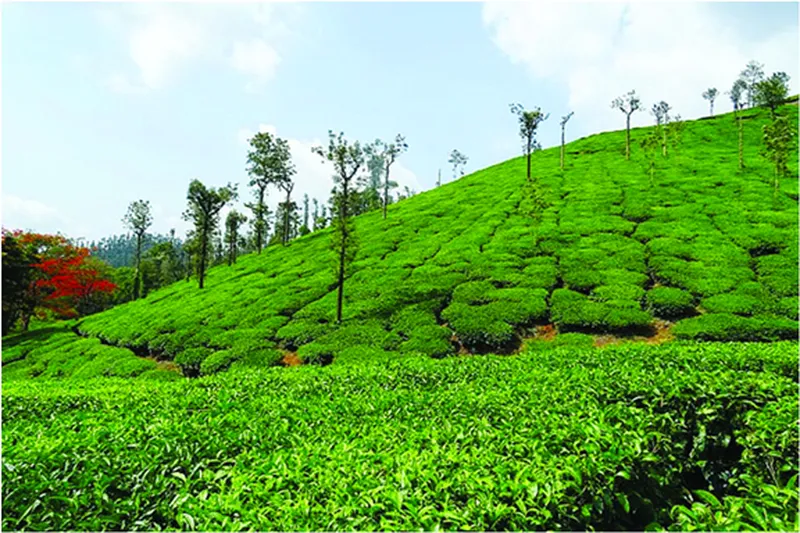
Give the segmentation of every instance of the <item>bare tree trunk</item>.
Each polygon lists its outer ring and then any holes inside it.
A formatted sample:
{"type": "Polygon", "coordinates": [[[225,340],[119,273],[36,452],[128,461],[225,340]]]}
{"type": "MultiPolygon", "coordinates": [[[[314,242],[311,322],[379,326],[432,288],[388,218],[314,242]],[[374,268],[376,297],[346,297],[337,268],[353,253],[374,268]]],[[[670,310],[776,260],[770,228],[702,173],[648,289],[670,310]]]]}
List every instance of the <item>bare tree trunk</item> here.
{"type": "Polygon", "coordinates": [[[283,244],[286,245],[289,239],[289,230],[290,200],[291,188],[287,192],[286,202],[284,210],[284,232],[283,244]]]}
{"type": "Polygon", "coordinates": [[[712,99],[710,102],[710,113],[712,117],[714,114],[714,102],[712,99]]]}
{"type": "Polygon", "coordinates": [[[662,134],[662,156],[665,157],[667,156],[667,143],[666,134],[667,136],[666,129],[666,122],[663,127],[662,134]]]}
{"type": "Polygon", "coordinates": [[[263,241],[263,234],[265,225],[264,222],[264,199],[265,189],[260,187],[259,192],[257,218],[256,229],[257,227],[256,233],[257,249],[259,254],[261,253],[263,241]]]}
{"type": "Polygon", "coordinates": [[[142,235],[139,233],[137,233],[137,242],[136,261],[136,265],[134,285],[134,300],[138,299],[141,291],[141,269],[140,271],[141,261],[142,235]]]}
{"type": "Polygon", "coordinates": [[[562,123],[561,141],[560,162],[560,166],[561,170],[564,170],[565,158],[565,127],[562,123]]]}
{"type": "Polygon", "coordinates": [[[743,127],[740,115],[738,118],[737,116],[738,128],[738,158],[739,170],[743,170],[744,166],[743,155],[743,127]]]}
{"type": "Polygon", "coordinates": [[[205,224],[204,224],[201,235],[201,248],[200,252],[198,277],[199,281],[199,288],[202,289],[204,288],[204,281],[205,267],[207,248],[208,230],[205,224]]]}
{"type": "Polygon", "coordinates": [[[527,180],[530,181],[531,177],[531,138],[530,135],[527,139],[527,145],[526,149],[527,159],[527,180]]]}
{"type": "Polygon", "coordinates": [[[340,222],[341,226],[342,237],[340,249],[338,281],[337,308],[337,322],[341,324],[342,320],[344,271],[346,254],[347,236],[347,209],[348,197],[347,180],[343,180],[343,200],[340,214],[341,218],[340,222]]]}
{"type": "Polygon", "coordinates": [[[384,193],[383,204],[383,218],[386,219],[387,217],[388,200],[389,182],[389,165],[387,162],[385,173],[384,193]]]}
{"type": "Polygon", "coordinates": [[[629,112],[626,116],[626,160],[630,160],[630,114],[629,112]]]}

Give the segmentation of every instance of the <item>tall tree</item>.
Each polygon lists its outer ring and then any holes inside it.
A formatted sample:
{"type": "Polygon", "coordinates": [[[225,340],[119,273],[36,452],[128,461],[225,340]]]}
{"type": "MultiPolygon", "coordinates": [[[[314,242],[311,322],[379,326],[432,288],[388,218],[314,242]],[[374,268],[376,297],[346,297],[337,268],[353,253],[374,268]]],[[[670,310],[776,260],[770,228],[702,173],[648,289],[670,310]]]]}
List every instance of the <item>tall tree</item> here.
{"type": "Polygon", "coordinates": [[[560,162],[560,166],[561,170],[564,170],[565,162],[565,128],[566,124],[572,116],[573,116],[574,112],[570,112],[565,116],[563,116],[560,122],[561,130],[561,139],[560,162]]]}
{"type": "Polygon", "coordinates": [[[141,266],[142,246],[143,240],[148,228],[152,225],[152,217],[149,201],[139,200],[131,203],[126,214],[123,218],[123,223],[129,230],[133,232],[136,238],[136,267],[134,285],[134,299],[138,299],[141,291],[141,266]]]}
{"type": "Polygon", "coordinates": [[[661,147],[662,145],[662,155],[667,156],[667,125],[670,119],[669,114],[671,107],[666,101],[660,101],[659,103],[652,105],[651,114],[655,117],[657,129],[661,134],[662,138],[661,147]]]}
{"type": "Polygon", "coordinates": [[[641,109],[641,101],[634,90],[631,91],[622,96],[618,97],[612,101],[611,106],[614,109],[618,109],[626,115],[626,159],[630,160],[630,118],[633,113],[641,109]]]}
{"type": "Polygon", "coordinates": [[[291,177],[294,173],[288,142],[278,138],[267,132],[259,132],[250,141],[251,149],[248,154],[248,163],[247,172],[251,179],[249,185],[254,188],[255,203],[246,205],[253,213],[253,227],[256,239],[256,248],[260,254],[268,229],[268,221],[269,211],[264,203],[267,189],[271,184],[284,188],[283,184],[287,181],[291,182],[291,177]]]}
{"type": "Polygon", "coordinates": [[[303,201],[303,225],[302,223],[301,233],[305,234],[310,232],[309,221],[309,199],[308,194],[304,194],[303,201]],[[305,228],[305,233],[303,233],[302,228],[305,228]]]}
{"type": "Polygon", "coordinates": [[[788,160],[791,148],[795,145],[796,127],[796,122],[793,126],[786,115],[775,115],[770,124],[763,126],[763,139],[764,143],[762,151],[763,155],[767,158],[774,164],[775,168],[773,185],[774,197],[777,197],[780,183],[780,178],[788,175],[788,160]]]}
{"type": "Polygon", "coordinates": [[[751,60],[740,74],[740,79],[744,82],[747,95],[747,103],[749,107],[753,106],[755,101],[756,89],[757,84],[764,79],[764,75],[763,64],[751,60]]]}
{"type": "Polygon", "coordinates": [[[650,185],[653,186],[654,182],[654,174],[656,153],[658,148],[662,141],[662,136],[656,128],[654,128],[647,133],[641,140],[640,143],[649,164],[648,168],[648,172],[650,179],[650,185]]]}
{"type": "Polygon", "coordinates": [[[460,175],[463,176],[464,174],[463,166],[468,162],[468,158],[457,150],[455,148],[451,153],[448,161],[453,167],[453,180],[457,179],[458,175],[458,171],[459,167],[462,167],[460,175]]]}
{"type": "Polygon", "coordinates": [[[390,180],[390,169],[398,157],[408,149],[408,145],[403,135],[397,134],[394,141],[386,144],[381,143],[381,158],[384,164],[383,189],[383,199],[382,203],[383,213],[383,218],[387,219],[387,208],[390,201],[390,189],[397,187],[397,183],[390,180]]]}
{"type": "Polygon", "coordinates": [[[790,78],[785,72],[776,72],[766,79],[757,83],[755,87],[755,91],[754,100],[757,105],[764,105],[770,108],[771,115],[775,119],[777,107],[781,105],[786,99],[789,91],[788,84],[790,78]]]}
{"type": "Polygon", "coordinates": [[[441,185],[441,169],[439,169],[437,178],[436,187],[442,186],[441,185]]]}
{"type": "Polygon", "coordinates": [[[199,288],[203,288],[210,243],[214,232],[218,226],[220,212],[225,205],[237,197],[236,186],[229,183],[227,186],[217,188],[207,187],[198,180],[193,180],[190,184],[187,195],[188,207],[183,214],[184,219],[194,224],[194,237],[196,241],[193,247],[196,260],[199,288]]]}
{"type": "Polygon", "coordinates": [[[681,144],[686,125],[685,121],[683,121],[680,114],[677,114],[670,118],[665,128],[668,139],[672,144],[673,148],[676,153],[678,152],[677,147],[681,144]]]}
{"type": "Polygon", "coordinates": [[[747,89],[747,83],[741,78],[735,81],[731,89],[728,93],[732,102],[734,110],[734,118],[737,122],[738,134],[738,166],[740,171],[744,168],[743,153],[743,127],[741,114],[741,110],[743,106],[743,98],[744,94],[747,89]]]}
{"type": "MultiPolygon", "coordinates": [[[[283,221],[282,244],[287,245],[291,237],[291,219],[296,210],[297,206],[291,199],[291,193],[295,184],[291,180],[289,176],[288,178],[278,182],[278,186],[286,193],[286,198],[285,202],[282,202],[280,207],[283,215],[283,221]]],[[[294,171],[292,167],[292,172],[294,171]]]]}
{"type": "Polygon", "coordinates": [[[714,102],[718,94],[718,90],[715,88],[709,88],[701,94],[703,98],[709,101],[710,109],[710,115],[713,116],[714,114],[714,102]]]}
{"type": "Polygon", "coordinates": [[[348,211],[348,204],[351,192],[351,183],[364,163],[365,155],[358,141],[351,143],[346,140],[342,131],[338,135],[329,130],[329,144],[327,148],[316,146],[312,148],[312,152],[320,156],[324,160],[332,163],[336,173],[333,181],[338,187],[335,200],[337,211],[335,230],[332,243],[339,256],[336,272],[338,289],[337,302],[337,322],[342,323],[343,290],[346,266],[351,262],[355,255],[355,241],[354,226],[350,224],[350,217],[348,211]]]}
{"type": "Polygon", "coordinates": [[[512,113],[518,117],[519,129],[519,134],[523,142],[523,154],[527,160],[527,179],[530,180],[531,176],[531,155],[536,146],[536,132],[539,124],[548,118],[550,114],[543,114],[538,107],[527,112],[521,104],[510,104],[510,109],[512,113]]]}
{"type": "Polygon", "coordinates": [[[244,224],[247,220],[245,216],[235,210],[231,210],[227,215],[225,224],[226,228],[225,239],[228,248],[227,253],[228,265],[235,263],[238,255],[238,244],[240,239],[239,230],[242,224],[244,224]]]}

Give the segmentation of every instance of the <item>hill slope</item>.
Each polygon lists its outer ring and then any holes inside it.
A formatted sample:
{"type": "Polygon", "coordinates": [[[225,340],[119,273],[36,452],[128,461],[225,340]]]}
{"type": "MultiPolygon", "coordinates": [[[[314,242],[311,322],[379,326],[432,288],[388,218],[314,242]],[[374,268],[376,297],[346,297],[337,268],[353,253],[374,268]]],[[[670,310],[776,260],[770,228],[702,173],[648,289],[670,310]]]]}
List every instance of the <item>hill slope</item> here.
{"type": "MultiPolygon", "coordinates": [[[[538,225],[518,212],[525,169],[523,158],[507,161],[392,206],[385,222],[377,211],[357,218],[359,249],[345,284],[344,325],[334,326],[335,289],[329,229],[298,239],[285,248],[273,246],[260,255],[243,256],[235,266],[210,269],[205,290],[194,283],[179,282],[139,300],[84,319],[76,329],[86,340],[67,331],[18,337],[4,342],[4,373],[10,377],[88,373],[133,375],[156,367],[156,362],[132,357],[127,350],[180,364],[189,373],[211,373],[232,366],[277,364],[288,349],[307,362],[327,362],[403,353],[443,356],[457,352],[506,352],[514,350],[533,325],[555,324],[559,331],[650,335],[656,318],[676,321],[675,336],[701,340],[772,340],[797,337],[798,187],[796,153],[790,157],[791,179],[782,179],[779,194],[772,196],[772,168],[759,153],[767,110],[749,110],[745,122],[745,172],[737,172],[735,124],[730,114],[688,123],[681,142],[666,159],[658,155],[652,184],[638,141],[648,129],[633,129],[631,162],[624,159],[624,130],[595,135],[568,144],[566,172],[558,170],[558,148],[537,152],[532,167],[546,189],[551,205],[538,225]],[[93,354],[104,351],[103,363],[93,354]]],[[[783,110],[797,120],[797,106],[787,106],[783,110]]]]}

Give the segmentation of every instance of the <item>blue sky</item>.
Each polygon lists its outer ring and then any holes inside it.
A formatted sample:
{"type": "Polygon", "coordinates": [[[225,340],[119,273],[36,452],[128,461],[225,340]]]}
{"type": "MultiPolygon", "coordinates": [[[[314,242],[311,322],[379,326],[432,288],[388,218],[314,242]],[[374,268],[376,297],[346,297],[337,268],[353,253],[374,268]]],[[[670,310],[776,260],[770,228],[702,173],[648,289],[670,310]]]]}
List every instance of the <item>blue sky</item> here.
{"type": "MultiPolygon", "coordinates": [[[[250,200],[245,170],[246,139],[257,130],[272,131],[289,140],[297,166],[297,191],[324,199],[331,188],[330,172],[309,149],[334,129],[362,142],[404,133],[410,146],[396,167],[396,179],[419,191],[433,187],[438,168],[449,181],[448,154],[454,147],[469,156],[468,172],[517,156],[520,146],[509,102],[541,107],[552,114],[539,135],[544,147],[559,142],[558,118],[574,109],[567,139],[624,126],[623,117],[608,107],[611,98],[635,87],[647,105],[664,98],[685,118],[708,114],[700,93],[711,85],[725,91],[750,58],[764,62],[767,73],[781,69],[792,75],[792,91],[798,90],[798,4],[554,4],[532,3],[420,3],[186,4],[4,4],[2,14],[2,224],[93,239],[123,231],[121,219],[130,201],[142,198],[154,205],[154,231],[183,233],[188,226],[180,218],[189,181],[196,178],[210,185],[238,182],[241,199],[250,200]]],[[[722,112],[731,108],[724,95],[715,106],[722,112]]],[[[633,122],[646,125],[651,117],[641,112],[633,122]]]]}

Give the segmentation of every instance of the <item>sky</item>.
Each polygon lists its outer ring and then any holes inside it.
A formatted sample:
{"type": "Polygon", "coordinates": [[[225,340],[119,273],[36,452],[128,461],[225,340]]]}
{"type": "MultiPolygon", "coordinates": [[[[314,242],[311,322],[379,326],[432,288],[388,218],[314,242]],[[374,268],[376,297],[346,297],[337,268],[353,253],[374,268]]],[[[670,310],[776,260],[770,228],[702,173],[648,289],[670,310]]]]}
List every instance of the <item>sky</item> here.
{"type": "MultiPolygon", "coordinates": [[[[467,173],[519,156],[522,148],[508,104],[516,102],[551,114],[538,133],[544,148],[560,143],[559,117],[575,111],[567,126],[567,140],[624,127],[624,115],[610,108],[611,99],[635,88],[646,107],[665,99],[684,118],[698,118],[710,112],[700,94],[710,86],[726,92],[749,60],[762,62],[768,75],[779,70],[791,75],[790,92],[798,93],[798,3],[703,3],[675,2],[553,3],[535,2],[406,3],[3,3],[1,10],[1,169],[2,225],[93,240],[125,231],[121,220],[130,201],[150,200],[154,217],[152,232],[185,234],[190,225],[182,219],[189,182],[195,178],[210,186],[238,183],[238,209],[253,197],[246,172],[247,139],[260,130],[288,139],[296,169],[295,201],[305,194],[326,201],[332,186],[332,171],[310,147],[325,143],[329,130],[343,131],[348,139],[368,142],[404,134],[410,148],[392,168],[393,179],[419,192],[432,188],[441,169],[443,183],[453,179],[447,156],[455,148],[468,156],[467,173]]],[[[650,124],[653,117],[644,112],[633,115],[633,126],[650,124]]],[[[723,93],[714,107],[722,113],[732,108],[723,93]]],[[[272,190],[269,201],[274,207],[280,195],[272,190]]]]}

